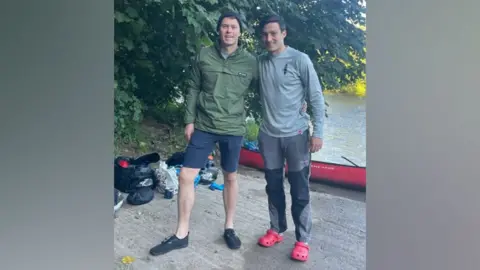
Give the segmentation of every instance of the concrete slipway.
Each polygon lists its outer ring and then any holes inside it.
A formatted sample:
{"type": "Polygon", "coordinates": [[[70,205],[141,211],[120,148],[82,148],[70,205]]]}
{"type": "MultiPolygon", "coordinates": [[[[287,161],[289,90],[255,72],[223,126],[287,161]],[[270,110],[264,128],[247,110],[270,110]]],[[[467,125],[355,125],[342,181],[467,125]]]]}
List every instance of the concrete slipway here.
{"type": "MultiPolygon", "coordinates": [[[[177,204],[175,199],[169,200],[159,195],[149,204],[142,206],[123,205],[114,222],[115,239],[114,243],[115,269],[156,270],[170,269],[221,270],[239,269],[256,270],[267,269],[284,270],[299,269],[344,270],[365,269],[366,227],[366,208],[364,194],[337,191],[312,184],[312,204],[314,221],[311,245],[310,260],[306,263],[293,262],[288,257],[294,242],[294,227],[289,214],[289,229],[285,235],[285,242],[269,249],[262,248],[256,244],[257,239],[269,226],[264,179],[260,172],[242,168],[239,176],[240,192],[235,227],[243,243],[241,250],[232,251],[227,248],[222,239],[224,215],[221,191],[212,191],[201,185],[196,190],[196,201],[192,215],[190,244],[188,248],[157,257],[148,256],[148,250],[171,234],[175,229],[177,204]],[[124,255],[135,257],[134,263],[128,266],[122,264],[121,259],[124,255]]],[[[289,195],[286,204],[290,205],[289,195]]]]}

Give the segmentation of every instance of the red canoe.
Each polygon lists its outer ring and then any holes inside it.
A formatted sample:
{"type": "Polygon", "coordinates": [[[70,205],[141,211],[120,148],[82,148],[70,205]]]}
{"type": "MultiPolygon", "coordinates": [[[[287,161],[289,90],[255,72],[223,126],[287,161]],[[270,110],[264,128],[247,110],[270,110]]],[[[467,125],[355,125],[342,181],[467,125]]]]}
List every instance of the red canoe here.
{"type": "MultiPolygon", "coordinates": [[[[312,161],[311,168],[311,176],[310,180],[316,182],[328,182],[336,184],[366,189],[366,167],[361,167],[317,161],[312,161]]],[[[239,163],[242,165],[262,170],[264,169],[264,162],[259,152],[246,149],[247,148],[242,148],[239,163]]]]}

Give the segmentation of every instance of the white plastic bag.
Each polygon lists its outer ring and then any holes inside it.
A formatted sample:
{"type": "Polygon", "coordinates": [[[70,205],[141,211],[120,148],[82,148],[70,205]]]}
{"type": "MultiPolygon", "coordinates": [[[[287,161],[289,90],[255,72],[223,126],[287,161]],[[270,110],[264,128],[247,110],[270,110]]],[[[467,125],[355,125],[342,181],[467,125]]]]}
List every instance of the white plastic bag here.
{"type": "Polygon", "coordinates": [[[177,170],[175,167],[171,167],[166,170],[167,175],[166,184],[166,190],[170,191],[171,192],[175,195],[178,191],[178,187],[179,183],[178,184],[177,170]]]}
{"type": "Polygon", "coordinates": [[[157,177],[159,180],[159,184],[157,189],[160,193],[164,193],[167,190],[173,193],[174,195],[178,193],[178,179],[175,167],[172,167],[168,168],[165,162],[161,161],[159,164],[159,168],[155,171],[157,171],[157,177]]]}

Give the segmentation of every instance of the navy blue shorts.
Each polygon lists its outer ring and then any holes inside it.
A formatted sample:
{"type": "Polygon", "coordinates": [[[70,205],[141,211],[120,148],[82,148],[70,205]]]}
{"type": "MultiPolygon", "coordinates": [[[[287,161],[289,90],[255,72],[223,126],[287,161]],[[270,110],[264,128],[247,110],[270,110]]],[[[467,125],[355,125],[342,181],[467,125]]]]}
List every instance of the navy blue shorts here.
{"type": "Polygon", "coordinates": [[[221,157],[221,166],[224,171],[229,172],[235,172],[237,171],[241,148],[243,141],[243,136],[223,135],[219,135],[202,131],[195,129],[194,132],[186,149],[184,159],[183,166],[189,168],[201,169],[205,166],[209,156],[214,149],[216,143],[218,143],[221,157]]]}

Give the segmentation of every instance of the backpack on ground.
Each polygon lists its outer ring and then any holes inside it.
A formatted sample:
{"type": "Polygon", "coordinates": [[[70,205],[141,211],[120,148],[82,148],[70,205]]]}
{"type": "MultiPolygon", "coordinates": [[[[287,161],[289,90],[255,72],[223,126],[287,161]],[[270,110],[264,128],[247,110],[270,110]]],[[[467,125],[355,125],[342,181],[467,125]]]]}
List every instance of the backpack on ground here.
{"type": "Polygon", "coordinates": [[[128,193],[127,202],[132,205],[141,205],[150,202],[154,197],[154,191],[159,181],[156,176],[154,169],[150,167],[150,163],[157,163],[160,159],[159,153],[150,153],[136,158],[121,156],[114,159],[114,188],[124,193],[128,193]]]}

